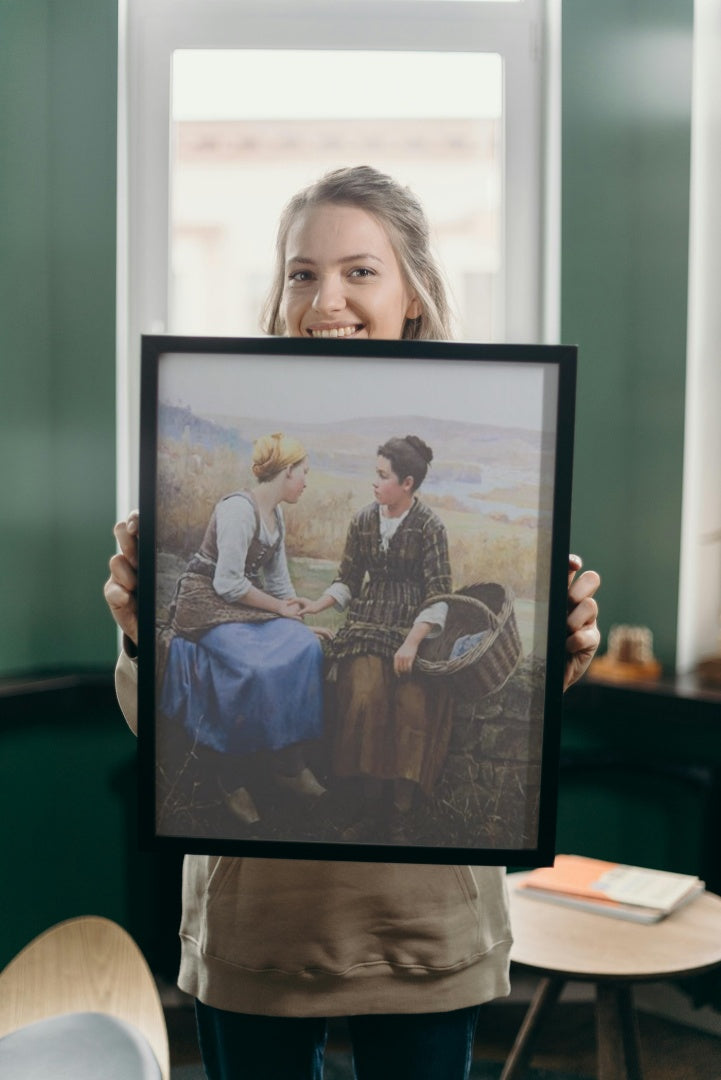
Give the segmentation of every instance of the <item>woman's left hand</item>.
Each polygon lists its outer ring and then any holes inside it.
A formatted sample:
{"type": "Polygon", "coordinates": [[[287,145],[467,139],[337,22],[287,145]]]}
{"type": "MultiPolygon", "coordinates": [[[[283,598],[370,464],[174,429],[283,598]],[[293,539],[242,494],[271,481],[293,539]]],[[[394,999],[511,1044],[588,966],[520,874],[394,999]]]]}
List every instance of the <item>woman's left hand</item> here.
{"type": "Polygon", "coordinates": [[[298,604],[298,615],[302,618],[308,615],[320,614],[333,604],[333,600],[325,594],[315,600],[311,600],[305,597],[300,596],[296,597],[298,604]]]}
{"type": "Polygon", "coordinates": [[[333,630],[327,627],[314,625],[309,627],[318,638],[322,640],[327,640],[329,641],[333,639],[335,635],[333,630]]]}
{"type": "Polygon", "coordinates": [[[594,596],[601,583],[600,576],[594,571],[587,571],[576,577],[583,564],[579,556],[570,555],[568,577],[568,613],[567,618],[566,661],[563,687],[564,691],[576,682],[585,673],[591,662],[600,642],[600,633],[597,626],[598,607],[594,596]]]}

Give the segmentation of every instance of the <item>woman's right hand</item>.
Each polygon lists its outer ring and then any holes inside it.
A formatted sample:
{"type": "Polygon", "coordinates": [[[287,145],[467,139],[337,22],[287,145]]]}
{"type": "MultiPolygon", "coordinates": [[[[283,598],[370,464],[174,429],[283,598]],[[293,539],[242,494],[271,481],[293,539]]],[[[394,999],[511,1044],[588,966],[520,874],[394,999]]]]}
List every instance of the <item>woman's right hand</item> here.
{"type": "Polygon", "coordinates": [[[281,617],[300,620],[299,610],[300,606],[297,597],[287,597],[279,600],[275,602],[273,607],[267,608],[281,617]]]}
{"type": "Polygon", "coordinates": [[[136,645],[138,641],[137,584],[139,518],[138,511],[134,510],[129,514],[127,519],[116,524],[113,531],[120,549],[109,561],[110,575],[104,586],[104,596],[114,619],[124,634],[136,645]]]}

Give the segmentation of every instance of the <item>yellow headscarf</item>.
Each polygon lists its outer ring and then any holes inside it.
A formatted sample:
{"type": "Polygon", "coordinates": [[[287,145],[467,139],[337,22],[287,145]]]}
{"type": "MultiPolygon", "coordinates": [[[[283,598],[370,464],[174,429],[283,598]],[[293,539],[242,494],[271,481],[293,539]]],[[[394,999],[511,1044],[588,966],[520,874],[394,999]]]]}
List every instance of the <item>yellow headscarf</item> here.
{"type": "Polygon", "coordinates": [[[296,439],[279,432],[259,437],[254,444],[252,463],[252,470],[258,481],[262,483],[270,480],[288,466],[296,465],[306,458],[307,452],[301,443],[296,439]]]}

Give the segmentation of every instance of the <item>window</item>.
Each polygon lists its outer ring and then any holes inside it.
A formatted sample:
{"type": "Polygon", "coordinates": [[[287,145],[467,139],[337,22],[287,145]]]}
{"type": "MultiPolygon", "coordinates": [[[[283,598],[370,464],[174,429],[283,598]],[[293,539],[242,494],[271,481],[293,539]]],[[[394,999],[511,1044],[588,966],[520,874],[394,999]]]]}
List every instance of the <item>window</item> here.
{"type": "Polygon", "coordinates": [[[120,7],[118,379],[119,507],[123,513],[135,500],[139,339],[142,332],[255,334],[268,283],[274,231],[280,209],[297,189],[333,167],[365,161],[410,184],[428,211],[437,251],[449,281],[462,339],[519,341],[554,340],[553,277],[546,269],[555,245],[543,228],[545,88],[544,62],[550,23],[543,0],[370,0],[306,0],[300,5],[279,0],[126,0],[120,7]]]}
{"type": "Polygon", "coordinates": [[[174,53],[172,72],[173,137],[171,147],[169,330],[182,333],[257,334],[263,297],[271,279],[275,230],[280,213],[289,196],[330,168],[369,162],[411,187],[421,199],[432,224],[436,251],[446,272],[456,308],[459,338],[498,341],[503,335],[502,285],[502,121],[503,75],[501,59],[497,54],[290,50],[185,50],[174,53]],[[258,102],[257,86],[266,88],[258,102]]]}

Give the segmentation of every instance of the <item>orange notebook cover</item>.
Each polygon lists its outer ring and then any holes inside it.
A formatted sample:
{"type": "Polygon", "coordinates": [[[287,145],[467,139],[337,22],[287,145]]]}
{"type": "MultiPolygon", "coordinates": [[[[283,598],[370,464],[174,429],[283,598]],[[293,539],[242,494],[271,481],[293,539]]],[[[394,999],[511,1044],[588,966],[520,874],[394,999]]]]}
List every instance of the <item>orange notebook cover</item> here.
{"type": "Polygon", "coordinates": [[[699,887],[699,880],[696,876],[649,869],[573,855],[557,855],[553,867],[542,867],[530,872],[523,883],[524,888],[595,900],[607,905],[616,903],[636,905],[668,912],[699,887]]]}

